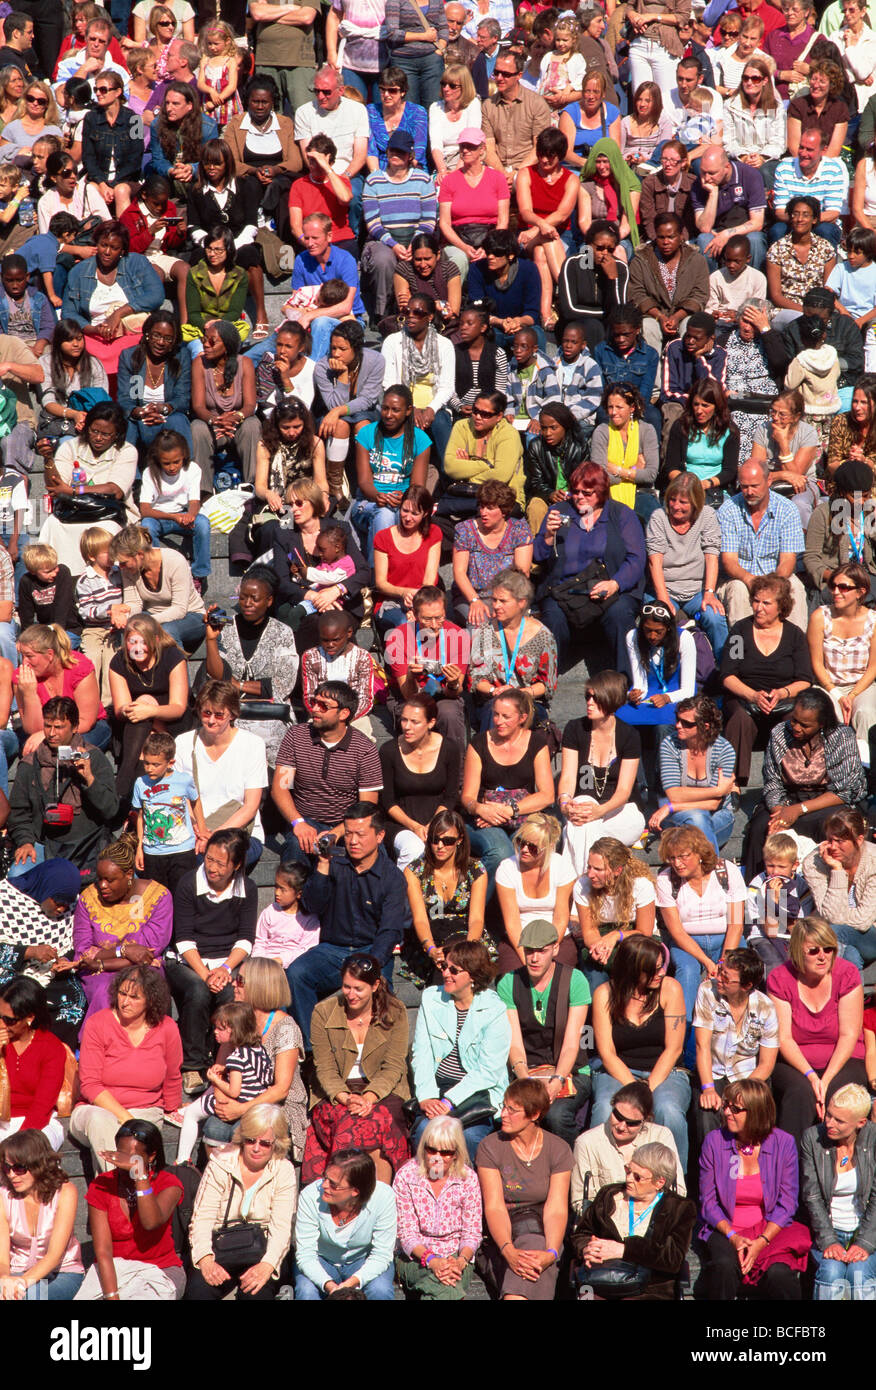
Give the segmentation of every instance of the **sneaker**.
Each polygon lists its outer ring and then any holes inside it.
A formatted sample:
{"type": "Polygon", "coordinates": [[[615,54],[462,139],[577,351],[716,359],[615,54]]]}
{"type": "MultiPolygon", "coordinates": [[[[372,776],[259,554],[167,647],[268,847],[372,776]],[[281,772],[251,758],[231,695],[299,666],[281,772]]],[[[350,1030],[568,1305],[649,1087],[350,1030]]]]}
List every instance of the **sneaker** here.
{"type": "Polygon", "coordinates": [[[189,1107],[181,1106],[173,1112],[167,1112],[164,1116],[164,1123],[176,1127],[181,1127],[184,1119],[184,1111],[189,1107]]]}
{"type": "Polygon", "coordinates": [[[182,1073],[182,1085],[184,1093],[190,1096],[196,1096],[205,1090],[207,1083],[199,1071],[187,1071],[182,1073]]]}

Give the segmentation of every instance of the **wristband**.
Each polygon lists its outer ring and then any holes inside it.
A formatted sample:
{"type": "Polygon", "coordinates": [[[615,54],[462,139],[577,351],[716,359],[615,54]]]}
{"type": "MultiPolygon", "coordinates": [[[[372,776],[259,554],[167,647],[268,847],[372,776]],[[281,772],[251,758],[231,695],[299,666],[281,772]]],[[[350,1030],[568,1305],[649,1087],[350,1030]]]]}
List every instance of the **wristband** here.
{"type": "Polygon", "coordinates": [[[450,1113],[453,1109],[453,1103],[443,1097],[441,1103],[447,1107],[447,1112],[450,1113]]]}
{"type": "Polygon", "coordinates": [[[138,1199],[145,1196],[153,1194],[153,1187],[149,1187],[142,1190],[136,1190],[136,1195],[138,1199]]]}
{"type": "Polygon", "coordinates": [[[804,803],[800,803],[801,810],[803,814],[808,814],[809,809],[807,803],[803,802],[804,803]]]}
{"type": "Polygon", "coordinates": [[[507,1246],[513,1244],[509,1238],[500,1248],[500,1254],[507,1246]]]}
{"type": "Polygon", "coordinates": [[[668,798],[666,803],[669,808],[670,813],[674,813],[674,809],[673,805],[668,798]]]}
{"type": "Polygon", "coordinates": [[[434,944],[426,948],[426,954],[430,956],[436,950],[436,946],[434,944]]]}
{"type": "Polygon", "coordinates": [[[803,1074],[804,1078],[808,1078],[810,1075],[814,1074],[815,1070],[814,1068],[810,1068],[803,1074]]]}
{"type": "Polygon", "coordinates": [[[118,943],[115,949],[115,955],[117,958],[121,958],[123,951],[123,943],[118,943]]]}
{"type": "Polygon", "coordinates": [[[737,1233],[735,1229],[731,1227],[727,1232],[726,1235],[728,1239],[732,1236],[736,1235],[737,1233]]]}
{"type": "Polygon", "coordinates": [[[715,590],[712,588],[708,588],[703,591],[704,595],[709,594],[714,594],[715,590]]]}
{"type": "Polygon", "coordinates": [[[706,1083],[700,1087],[702,1092],[708,1089],[714,1089],[715,1085],[715,1082],[706,1083]]]}
{"type": "Polygon", "coordinates": [[[559,1263],[559,1256],[558,1252],[554,1249],[548,1248],[547,1252],[551,1254],[554,1258],[555,1263],[559,1263]]]}
{"type": "Polygon", "coordinates": [[[303,822],[304,818],[302,817],[298,817],[291,822],[291,828],[294,829],[299,824],[303,822]]]}
{"type": "Polygon", "coordinates": [[[619,932],[619,940],[621,943],[624,939],[624,933],[621,929],[619,932]]]}
{"type": "Polygon", "coordinates": [[[105,1294],[104,1297],[105,1300],[119,1300],[120,1296],[117,1290],[110,1293],[105,1294]]]}
{"type": "Polygon", "coordinates": [[[420,1260],[421,1267],[427,1268],[431,1260],[436,1259],[436,1254],[430,1250],[427,1249],[424,1253],[420,1260]]]}

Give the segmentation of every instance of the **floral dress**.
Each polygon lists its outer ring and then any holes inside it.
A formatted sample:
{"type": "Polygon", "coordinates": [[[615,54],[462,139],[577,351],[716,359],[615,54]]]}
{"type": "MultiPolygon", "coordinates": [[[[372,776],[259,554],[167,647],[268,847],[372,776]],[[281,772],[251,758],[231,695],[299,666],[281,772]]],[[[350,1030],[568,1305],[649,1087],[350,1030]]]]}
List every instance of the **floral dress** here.
{"type": "Polygon", "coordinates": [[[467,551],[469,555],[467,577],[480,598],[487,595],[496,576],[503,570],[513,566],[515,548],[533,544],[532,534],[526,520],[510,517],[499,545],[494,549],[484,545],[481,534],[474,519],[468,519],[456,525],[454,536],[454,551],[467,551]]]}
{"type": "MultiPolygon", "coordinates": [[[[289,627],[272,618],[268,618],[255,650],[248,660],[244,657],[236,623],[229,623],[222,630],[219,646],[221,655],[233,678],[242,681],[262,681],[263,692],[268,685],[270,694],[264,693],[259,699],[272,699],[282,702],[288,701],[297,681],[299,660],[293,633],[289,627]]],[[[268,763],[275,766],[279,747],[288,726],[282,719],[271,719],[260,721],[241,719],[237,721],[237,728],[256,734],[265,743],[268,763]]]]}
{"type": "MultiPolygon", "coordinates": [[[[729,398],[774,397],[778,395],[779,387],[771,375],[760,344],[756,341],[747,342],[742,339],[737,330],[733,328],[726,345],[726,389],[729,398]]],[[[731,410],[731,419],[740,431],[739,459],[750,458],[755,430],[767,412],[767,402],[762,410],[756,413],[748,405],[745,409],[731,410]]]]}
{"type": "Polygon", "coordinates": [[[790,232],[772,245],[767,253],[767,262],[778,265],[781,274],[780,289],[784,296],[802,304],[803,297],[808,290],[823,287],[825,266],[835,256],[835,249],[828,240],[814,234],[811,237],[810,253],[806,262],[802,264],[794,253],[790,232]]]}
{"type": "MultiPolygon", "coordinates": [[[[452,939],[466,939],[468,930],[468,916],[471,891],[474,884],[486,871],[481,861],[472,858],[465,873],[459,877],[455,891],[449,901],[445,903],[435,884],[432,871],[422,856],[410,865],[409,870],[419,881],[428,917],[432,938],[437,946],[444,946],[452,939]]],[[[401,953],[400,968],[402,976],[421,988],[431,984],[435,975],[435,966],[423,949],[414,931],[411,927],[406,934],[401,953]]],[[[485,929],[481,939],[493,961],[498,957],[495,944],[485,929]]]]}

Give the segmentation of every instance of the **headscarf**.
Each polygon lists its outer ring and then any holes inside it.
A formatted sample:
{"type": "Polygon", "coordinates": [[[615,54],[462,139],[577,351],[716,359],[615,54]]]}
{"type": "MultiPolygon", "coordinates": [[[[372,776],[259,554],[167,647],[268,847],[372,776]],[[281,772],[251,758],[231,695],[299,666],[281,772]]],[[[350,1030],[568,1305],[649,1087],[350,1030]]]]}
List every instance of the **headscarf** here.
{"type": "Polygon", "coordinates": [[[58,902],[74,902],[82,888],[81,871],[75,864],[63,858],[54,858],[32,868],[11,880],[13,886],[39,904],[50,898],[58,902]]]}
{"type": "Polygon", "coordinates": [[[630,239],[635,249],[639,244],[640,238],[630,194],[642,190],[640,181],[627,164],[614,140],[602,137],[592,147],[580,176],[582,183],[594,179],[596,172],[596,158],[602,154],[608,159],[622,209],[626,215],[630,226],[630,239]]]}

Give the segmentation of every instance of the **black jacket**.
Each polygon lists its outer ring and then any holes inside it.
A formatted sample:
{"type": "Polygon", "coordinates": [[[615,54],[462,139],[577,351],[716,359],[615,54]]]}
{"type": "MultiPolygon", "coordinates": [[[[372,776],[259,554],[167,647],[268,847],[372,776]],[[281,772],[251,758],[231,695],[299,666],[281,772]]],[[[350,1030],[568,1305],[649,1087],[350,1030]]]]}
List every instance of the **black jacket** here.
{"type": "MultiPolygon", "coordinates": [[[[306,565],[311,563],[304,554],[300,535],[293,527],[284,527],[278,522],[267,522],[260,529],[258,545],[264,560],[277,574],[279,581],[276,597],[276,604],[300,602],[309,585],[300,583],[291,577],[289,556],[298,548],[306,565]]],[[[354,574],[346,581],[347,597],[344,607],[353,614],[361,616],[363,609],[361,589],[370,582],[370,570],[363,557],[354,532],[348,523],[336,521],[332,518],[323,518],[319,529],[338,524],[344,529],[347,539],[347,553],[356,567],[354,574]]]]}
{"type": "MultiPolygon", "coordinates": [[[[688,436],[684,429],[683,421],[680,417],[673,423],[668,437],[664,470],[666,481],[670,472],[687,472],[687,452],[688,436]]],[[[722,464],[718,479],[721,487],[732,490],[736,479],[739,462],[739,433],[735,427],[731,427],[723,448],[722,464]]]]}
{"type": "MultiPolygon", "coordinates": [[[[550,451],[541,436],[536,436],[526,448],[524,456],[525,494],[527,502],[537,497],[549,503],[551,493],[557,489],[558,470],[556,455],[550,451]]],[[[567,480],[573,471],[585,458],[584,448],[576,437],[567,435],[564,445],[563,472],[567,480]]]]}
{"type": "Polygon", "coordinates": [[[48,828],[44,826],[45,808],[56,801],[54,778],[48,791],[42,786],[35,754],[20,759],[10,797],[9,831],[16,849],[28,843],[45,845],[46,858],[64,857],[82,868],[94,868],[98,851],[111,838],[108,824],[116,814],[119,805],[113,768],[103,753],[76,735],[72,746],[85,748],[96,778],[90,788],[81,783],[77,773],[61,771],[58,781],[61,803],[69,802],[69,787],[75,782],[81,786],[81,805],[70,826],[48,828]]]}
{"type": "MultiPolygon", "coordinates": [[[[680,1272],[690,1246],[697,1217],[696,1203],[671,1192],[665,1192],[644,1236],[627,1236],[614,1224],[613,1211],[617,1197],[624,1192],[625,1184],[617,1183],[602,1187],[572,1233],[571,1242],[578,1261],[592,1236],[624,1243],[623,1260],[651,1269],[653,1276],[651,1292],[660,1295],[655,1285],[672,1279],[680,1272]]],[[[672,1296],[670,1291],[663,1296],[672,1296]]]]}
{"type": "Polygon", "coordinates": [[[625,262],[617,261],[618,273],[616,279],[611,280],[595,268],[588,268],[586,263],[589,258],[582,254],[565,259],[558,283],[558,316],[563,325],[573,322],[590,320],[602,323],[612,308],[627,302],[628,294],[629,268],[625,262]]]}
{"type": "Polygon", "coordinates": [[[257,225],[257,218],[260,205],[260,196],[253,179],[236,179],[234,191],[228,199],[224,211],[220,207],[211,188],[191,189],[186,198],[188,224],[190,229],[209,233],[215,225],[226,225],[236,239],[246,227],[257,225]]]}

